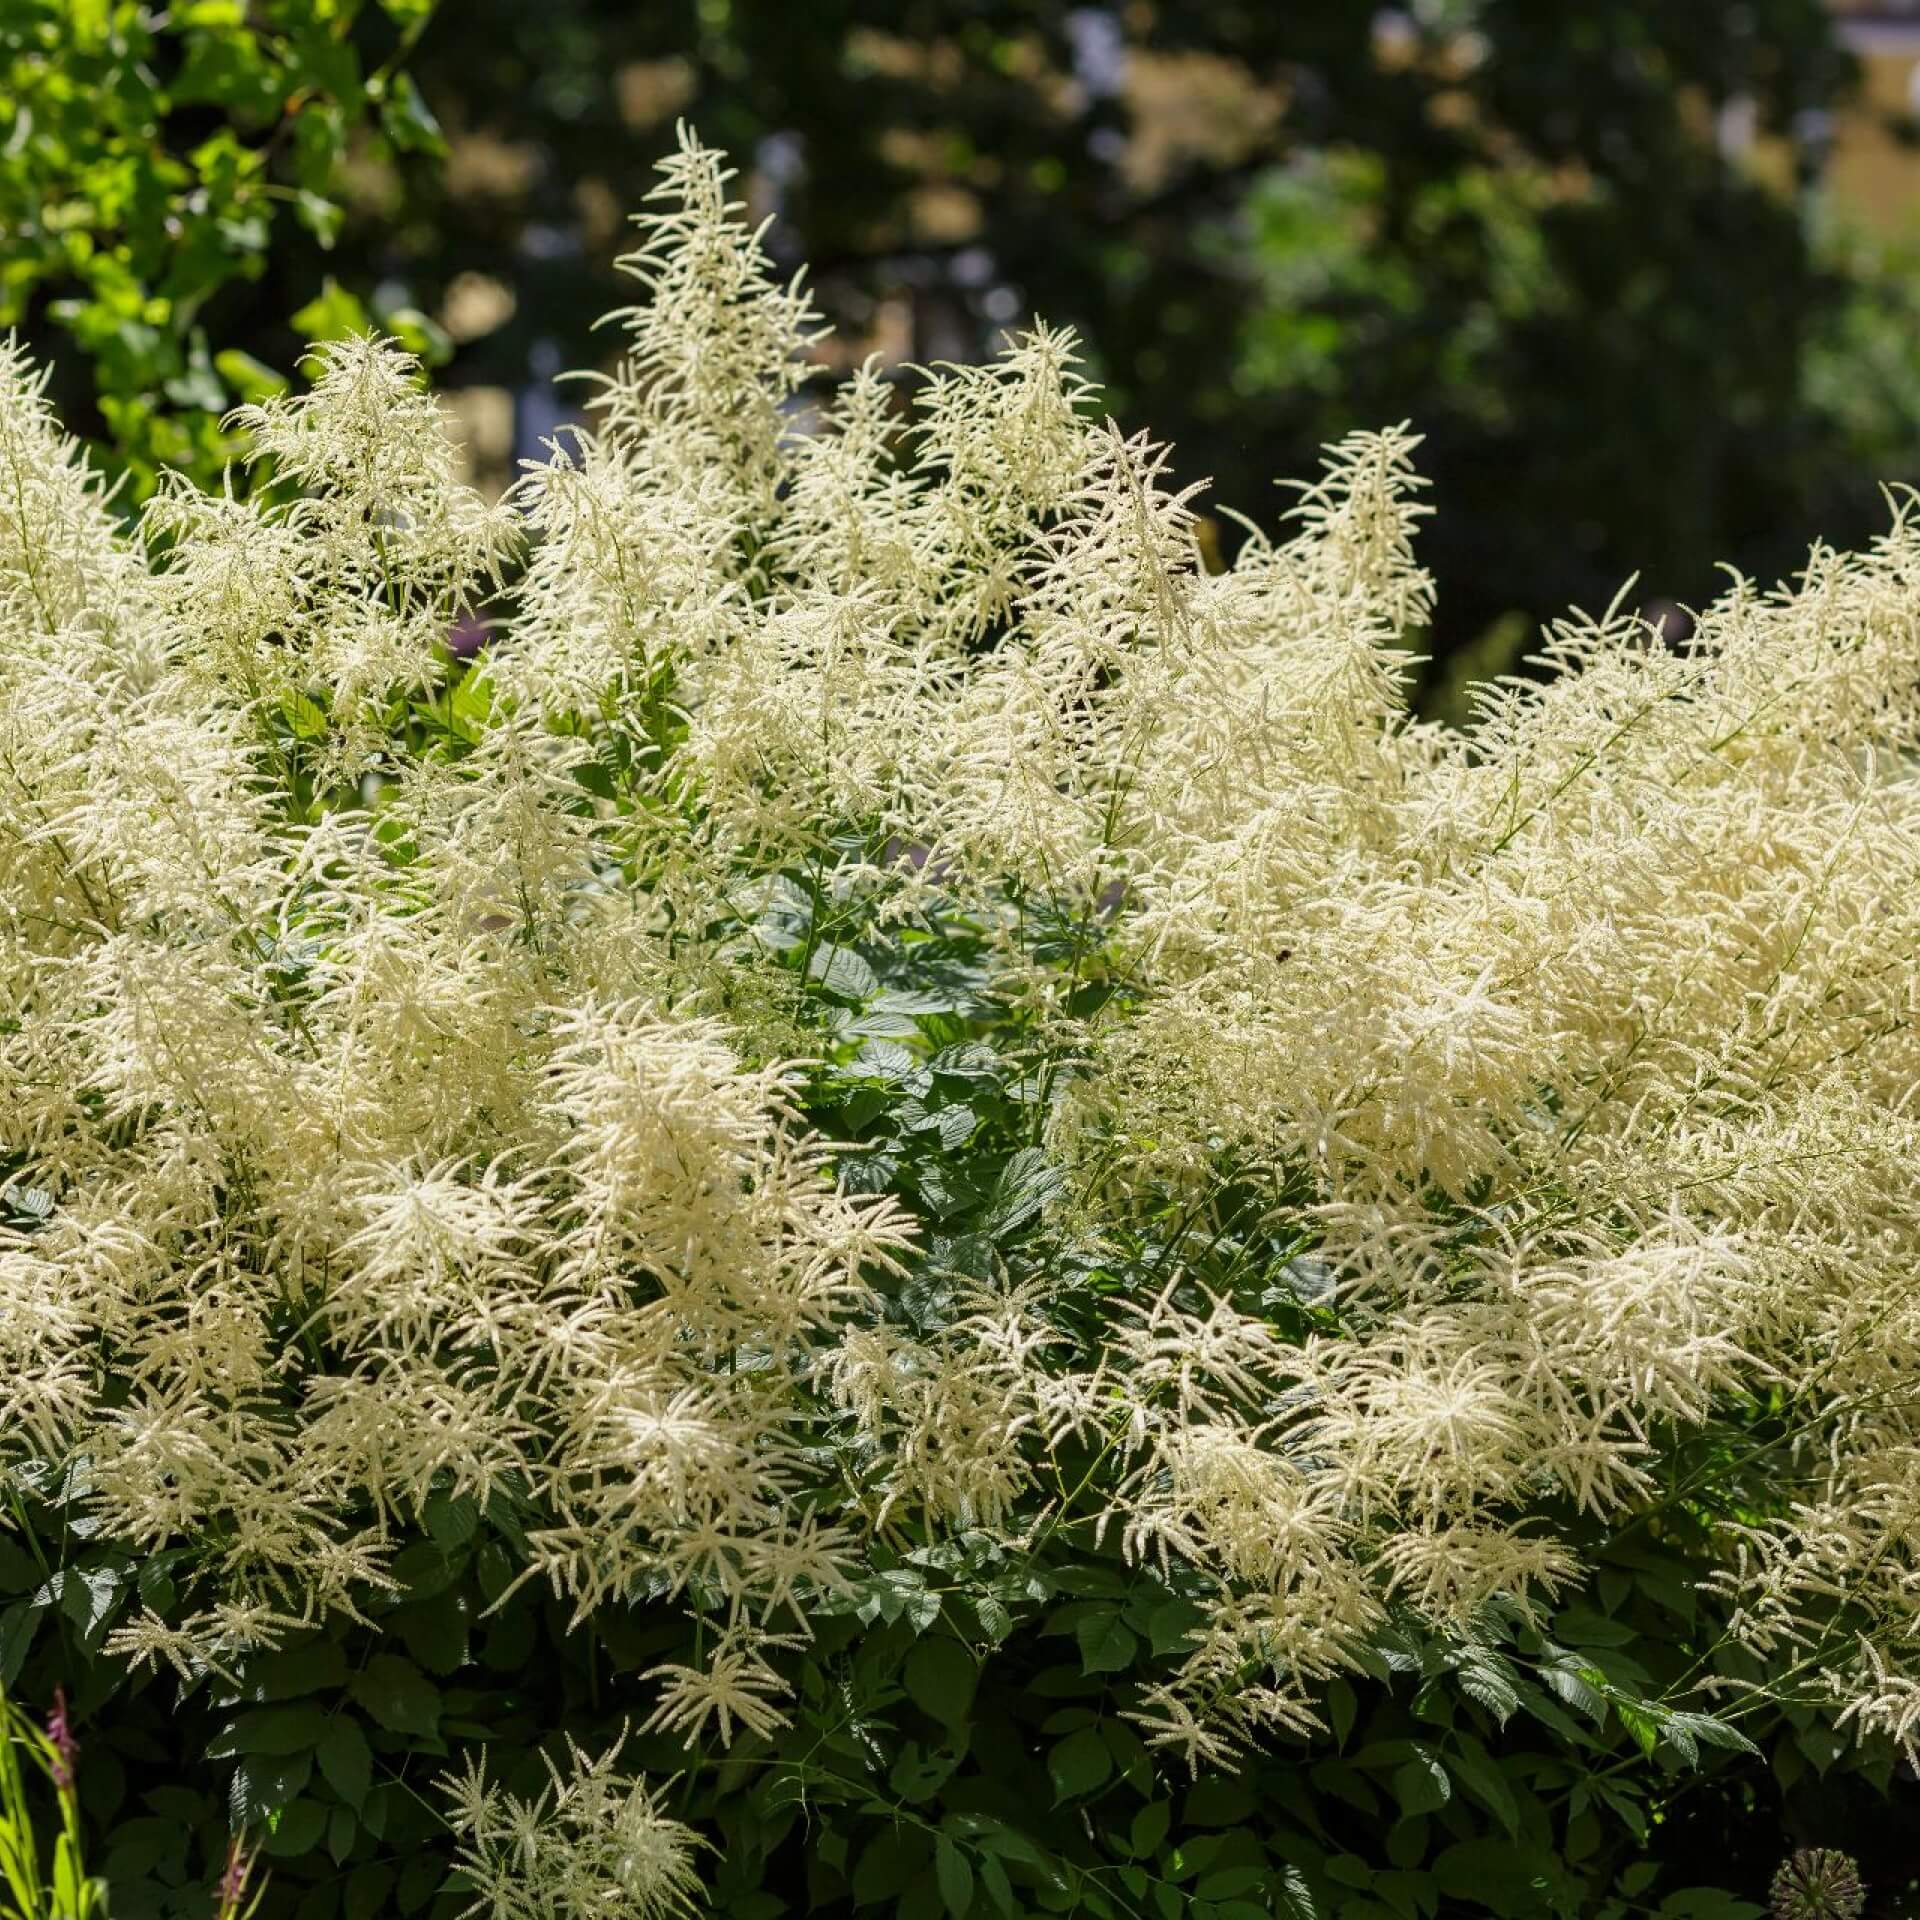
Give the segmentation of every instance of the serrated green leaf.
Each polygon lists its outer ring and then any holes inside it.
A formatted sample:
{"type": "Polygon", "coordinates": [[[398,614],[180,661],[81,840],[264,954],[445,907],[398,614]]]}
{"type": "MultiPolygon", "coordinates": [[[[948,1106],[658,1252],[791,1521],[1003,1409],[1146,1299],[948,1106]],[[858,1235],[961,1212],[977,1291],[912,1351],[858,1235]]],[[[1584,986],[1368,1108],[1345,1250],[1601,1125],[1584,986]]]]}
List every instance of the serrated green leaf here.
{"type": "Polygon", "coordinates": [[[1048,1756],[1048,1768],[1055,1787],[1057,1803],[1093,1792],[1109,1778],[1113,1769],[1112,1754],[1097,1728],[1086,1728],[1067,1737],[1052,1748],[1048,1756]]]}
{"type": "Polygon", "coordinates": [[[315,1754],[322,1776],[346,1805],[358,1812],[364,1805],[371,1781],[372,1753],[364,1734],[356,1722],[344,1713],[336,1717],[315,1749],[315,1754]]]}
{"type": "Polygon", "coordinates": [[[311,1775],[315,1756],[310,1751],[281,1756],[250,1754],[240,1758],[229,1787],[229,1809],[234,1828],[263,1826],[302,1791],[311,1775]]]}
{"type": "Polygon", "coordinates": [[[922,1867],[928,1850],[924,1835],[914,1829],[891,1827],[882,1830],[865,1848],[851,1878],[855,1903],[870,1904],[900,1893],[922,1867]]]}
{"type": "Polygon", "coordinates": [[[1393,1778],[1393,1795],[1401,1816],[1405,1818],[1436,1811],[1451,1799],[1451,1782],[1445,1766],[1436,1754],[1430,1751],[1422,1751],[1396,1769],[1393,1778]]]}
{"type": "Polygon", "coordinates": [[[1309,1883],[1300,1868],[1290,1863],[1280,1869],[1273,1892],[1276,1910],[1286,1920],[1322,1920],[1325,1912],[1316,1899],[1309,1883]]]}
{"type": "Polygon", "coordinates": [[[1117,1612],[1102,1610],[1081,1620],[1075,1631],[1081,1655],[1082,1671],[1089,1674],[1123,1671],[1132,1664],[1140,1643],[1117,1612]]]}
{"type": "Polygon", "coordinates": [[[1630,1703],[1617,1701],[1614,1705],[1622,1726],[1635,1740],[1645,1755],[1651,1757],[1661,1739],[1661,1724],[1653,1715],[1630,1703]]]}
{"type": "Polygon", "coordinates": [[[1154,1854],[1165,1840],[1170,1827],[1172,1808],[1168,1802],[1156,1801],[1141,1808],[1135,1815],[1129,1831],[1129,1847],[1136,1858],[1146,1858],[1154,1854]]]}
{"type": "Polygon", "coordinates": [[[397,1876],[394,1868],[383,1862],[368,1862],[357,1867],[348,1875],[343,1900],[343,1920],[373,1920],[384,1911],[397,1876]]]}
{"type": "Polygon", "coordinates": [[[1011,1156],[996,1181],[981,1229],[1002,1240],[1029,1223],[1064,1188],[1065,1172],[1052,1164],[1044,1150],[1026,1147],[1011,1156]]]}
{"type": "Polygon", "coordinates": [[[1511,1669],[1499,1656],[1484,1652],[1477,1652],[1462,1661],[1458,1671],[1459,1684],[1467,1697],[1493,1716],[1497,1725],[1503,1727],[1520,1705],[1521,1696],[1511,1669]]]}
{"type": "Polygon", "coordinates": [[[1225,1827],[1239,1825],[1252,1814],[1255,1804],[1253,1792],[1245,1780],[1216,1775],[1198,1780],[1187,1794],[1184,1811],[1186,1821],[1192,1825],[1225,1827]]]}
{"type": "Polygon", "coordinates": [[[33,1605],[41,1607],[57,1605],[61,1614],[74,1624],[89,1647],[103,1637],[131,1582],[129,1571],[107,1567],[65,1568],[54,1572],[33,1597],[33,1605]]]}
{"type": "Polygon", "coordinates": [[[423,1909],[440,1888],[445,1872],[445,1864],[436,1852],[426,1850],[413,1853],[403,1868],[394,1895],[395,1906],[403,1916],[423,1909]]]}
{"type": "Polygon", "coordinates": [[[1565,1608],[1553,1618],[1553,1635],[1570,1646],[1610,1648],[1624,1646],[1635,1638],[1632,1627],[1582,1606],[1565,1608]]]}
{"type": "Polygon", "coordinates": [[[243,1714],[218,1731],[209,1742],[206,1751],[211,1758],[227,1758],[245,1754],[282,1756],[314,1750],[326,1735],[330,1722],[326,1711],[313,1702],[302,1702],[264,1707],[243,1714]]]}
{"type": "Polygon", "coordinates": [[[1012,1615],[1002,1601],[990,1594],[976,1596],[974,1604],[975,1612],[982,1634],[995,1643],[1003,1640],[1012,1629],[1012,1615]]]}
{"type": "Polygon", "coordinates": [[[995,1910],[1013,1920],[1018,1911],[1010,1880],[1005,1868],[999,1859],[989,1856],[980,1861],[980,1879],[982,1887],[995,1910]]]}
{"type": "Polygon", "coordinates": [[[1759,1920],[1766,1910],[1760,1906],[1740,1899],[1722,1889],[1701,1887],[1679,1890],[1666,1897],[1656,1911],[1660,1920],[1759,1920]]]}
{"type": "Polygon", "coordinates": [[[947,1727],[963,1725],[970,1711],[978,1675],[972,1655],[957,1640],[930,1634],[918,1640],[909,1653],[903,1669],[903,1680],[908,1696],[924,1712],[947,1727]]]}
{"type": "Polygon", "coordinates": [[[1447,1765],[1466,1790],[1499,1820],[1511,1839],[1518,1836],[1520,1824],[1519,1808],[1511,1787],[1499,1766],[1477,1738],[1462,1734],[1448,1757],[1447,1765]]]}
{"type": "Polygon", "coordinates": [[[828,992],[849,1000],[863,1001],[878,991],[878,980],[868,962],[852,948],[823,943],[814,952],[809,962],[809,977],[828,992]]]}
{"type": "MultiPolygon", "coordinates": [[[[447,1551],[467,1543],[477,1531],[479,1516],[478,1506],[471,1494],[464,1493],[454,1498],[437,1495],[428,1501],[423,1517],[428,1533],[438,1545],[447,1551]]],[[[470,675],[455,689],[453,700],[457,710],[468,686],[470,675]]],[[[474,696],[466,695],[470,703],[474,696]]]]}
{"type": "Polygon", "coordinates": [[[891,1039],[875,1038],[867,1041],[856,1058],[855,1064],[863,1073],[894,1080],[903,1079],[915,1071],[918,1062],[910,1049],[891,1039]]]}
{"type": "Polygon", "coordinates": [[[350,1806],[335,1806],[329,1812],[326,1843],[329,1855],[337,1867],[343,1865],[351,1853],[358,1829],[356,1815],[350,1806]]]}
{"type": "Polygon", "coordinates": [[[1264,1886],[1269,1876],[1267,1867],[1238,1865],[1225,1867],[1200,1876],[1194,1889],[1196,1897],[1203,1900],[1226,1900],[1264,1886]]]}
{"type": "Polygon", "coordinates": [[[1482,1839],[1458,1843],[1443,1850],[1433,1863],[1433,1874],[1442,1895],[1449,1900],[1492,1910],[1496,1915],[1519,1917],[1543,1910],[1539,1884],[1552,1882],[1558,1870],[1551,1854],[1507,1842],[1482,1839]]]}
{"type": "Polygon", "coordinates": [[[1604,1714],[1606,1702],[1600,1687],[1605,1684],[1604,1675],[1567,1656],[1557,1660],[1543,1661],[1538,1670],[1543,1683],[1569,1705],[1597,1720],[1604,1714]]]}
{"type": "Polygon", "coordinates": [[[1335,1678],[1328,1686],[1327,1705],[1329,1723],[1334,1735],[1336,1747],[1344,1749],[1357,1715],[1358,1703],[1353,1687],[1345,1679],[1335,1678]]]}
{"type": "Polygon", "coordinates": [[[1705,1713],[1687,1712],[1669,1715],[1668,1728],[1683,1724],[1688,1733],[1702,1744],[1757,1756],[1760,1750],[1741,1730],[1729,1722],[1705,1713]]]}
{"type": "Polygon", "coordinates": [[[441,1708],[440,1692],[412,1662],[393,1654],[377,1654],[349,1685],[350,1695],[378,1725],[395,1732],[429,1735],[435,1732],[441,1708]]]}
{"type": "Polygon", "coordinates": [[[469,1630],[468,1609],[459,1595],[443,1594],[423,1603],[399,1610],[389,1618],[389,1629],[401,1642],[409,1654],[424,1670],[441,1675],[453,1673],[469,1659],[469,1630]]]}
{"type": "Polygon", "coordinates": [[[252,1659],[242,1668],[239,1700],[265,1704],[332,1690],[346,1685],[348,1665],[343,1647],[335,1640],[323,1638],[252,1659]]]}
{"type": "Polygon", "coordinates": [[[296,1857],[311,1852],[319,1846],[325,1831],[327,1810],[311,1798],[298,1798],[287,1805],[273,1823],[262,1844],[265,1852],[276,1857],[296,1857]]]}

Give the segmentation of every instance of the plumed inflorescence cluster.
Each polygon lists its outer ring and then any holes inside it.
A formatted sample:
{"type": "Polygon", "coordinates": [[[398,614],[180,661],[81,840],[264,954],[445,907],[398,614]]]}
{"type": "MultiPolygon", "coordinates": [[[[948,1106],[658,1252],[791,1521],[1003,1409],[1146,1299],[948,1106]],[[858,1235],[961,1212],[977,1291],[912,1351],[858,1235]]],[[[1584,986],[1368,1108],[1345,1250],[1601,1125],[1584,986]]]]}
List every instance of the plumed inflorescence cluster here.
{"type": "MultiPolygon", "coordinates": [[[[1904,513],[1869,554],[1816,551],[1791,589],[1735,582],[1678,650],[1622,612],[1558,628],[1549,678],[1486,689],[1464,735],[1408,717],[1398,647],[1428,607],[1408,435],[1358,436],[1334,449],[1287,530],[1211,572],[1159,450],[1097,418],[1067,335],[1036,328],[991,365],[931,372],[905,439],[881,372],[856,373],[816,418],[797,400],[815,321],[729,205],[718,158],[685,141],[644,221],[627,358],[596,411],[497,507],[469,493],[407,357],[371,339],[321,349],[310,391],[251,408],[252,486],[164,489],[125,538],[17,354],[0,367],[0,1148],[20,1209],[0,1245],[0,1435],[9,1471],[68,1470],[108,1536],[199,1550],[194,1606],[124,1627],[119,1648],[194,1670],[367,1592],[430,1499],[508,1502],[524,1517],[523,1569],[589,1610],[610,1596],[683,1596],[726,1617],[711,1667],[663,1671],[662,1724],[722,1733],[778,1719],[765,1644],[858,1570],[875,1527],[1022,1529],[1045,1507],[1052,1448],[1091,1443],[1126,1550],[1207,1582],[1207,1621],[1141,1716],[1189,1760],[1311,1722],[1316,1691],[1398,1607],[1452,1631],[1580,1582],[1569,1521],[1629,1517],[1664,1495],[1670,1446],[1729,1405],[1770,1408],[1776,1506],[1727,1531],[1719,1578],[1737,1631],[1784,1666],[1808,1657],[1861,1729],[1920,1728],[1920,1031],[1920,535],[1904,513]],[[918,1329],[879,1307],[918,1244],[906,1211],[850,1182],[798,1114],[812,1042],[789,968],[754,930],[794,893],[857,903],[879,936],[908,942],[933,910],[969,914],[1038,1052],[1036,1144],[1062,1176],[1050,1244],[1078,1255],[979,1280],[947,1325],[918,1329]],[[1329,1305],[1310,1337],[1184,1282],[1177,1239],[1151,1284],[1104,1296],[1096,1345],[1063,1339],[1057,1300],[1153,1197],[1206,1194],[1227,1179],[1265,1188],[1296,1229],[1285,1272],[1329,1305]],[[505,614],[474,672],[450,674],[446,636],[493,596],[505,614]],[[857,1432],[864,1485],[818,1441],[857,1432]]],[[[475,1788],[465,1817],[482,1859],[511,1815],[475,1788]]],[[[658,1840],[644,1793],[619,1817],[658,1840]]]]}

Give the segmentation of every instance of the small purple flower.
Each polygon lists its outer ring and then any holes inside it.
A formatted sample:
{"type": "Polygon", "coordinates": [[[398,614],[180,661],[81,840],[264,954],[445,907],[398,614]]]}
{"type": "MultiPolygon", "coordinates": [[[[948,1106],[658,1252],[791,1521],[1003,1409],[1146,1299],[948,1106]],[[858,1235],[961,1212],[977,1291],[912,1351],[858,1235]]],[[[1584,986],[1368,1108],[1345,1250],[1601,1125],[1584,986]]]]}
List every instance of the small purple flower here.
{"type": "Polygon", "coordinates": [[[228,1859],[217,1890],[218,1904],[216,1911],[219,1920],[238,1913],[250,1873],[251,1863],[240,1838],[236,1837],[231,1843],[228,1859]]]}
{"type": "Polygon", "coordinates": [[[79,1745],[71,1730],[67,1704],[63,1688],[55,1687],[53,1706],[47,1721],[47,1737],[55,1756],[52,1771],[53,1782],[57,1790],[64,1792],[72,1790],[75,1782],[75,1768],[79,1752],[79,1745]]]}

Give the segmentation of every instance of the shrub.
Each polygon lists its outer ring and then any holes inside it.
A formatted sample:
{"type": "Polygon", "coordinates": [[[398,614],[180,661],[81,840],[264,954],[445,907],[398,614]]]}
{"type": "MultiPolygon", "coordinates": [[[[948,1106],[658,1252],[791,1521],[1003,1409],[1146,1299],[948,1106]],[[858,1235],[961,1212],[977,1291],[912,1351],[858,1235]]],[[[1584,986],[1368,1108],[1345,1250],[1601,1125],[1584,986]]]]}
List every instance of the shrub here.
{"type": "Polygon", "coordinates": [[[276,1902],[300,1912],[675,1913],[703,1881],[728,1915],[893,1901],[902,1913],[1256,1914],[1758,1912],[1677,1875],[1767,1877],[1778,1862],[1714,1856],[1715,1828],[1773,1791],[1857,1736],[1862,1777],[1883,1787],[1915,1722],[1915,904],[1918,543],[1904,512],[1869,554],[1815,553],[1791,589],[1736,582],[1677,653],[1617,611],[1556,630],[1552,680],[1487,688],[1465,735],[1408,719],[1395,640],[1427,607],[1409,434],[1337,446],[1283,539],[1209,575],[1155,447],[1095,418],[1067,336],[1036,327],[992,366],[934,370],[905,441],[876,368],[805,416],[806,297],[774,282],[715,156],[686,140],[645,222],[624,368],[501,508],[469,494],[408,356],[373,338],[318,350],[311,391],[243,410],[255,465],[218,494],[165,485],[129,543],[15,355],[0,404],[0,1138],[13,1217],[0,1248],[0,1391],[15,1542],[0,1542],[0,1672],[73,1685],[106,1771],[117,1913],[196,1911],[192,1829],[266,1828],[276,1902]],[[493,595],[509,615],[470,663],[448,637],[493,595]]]}

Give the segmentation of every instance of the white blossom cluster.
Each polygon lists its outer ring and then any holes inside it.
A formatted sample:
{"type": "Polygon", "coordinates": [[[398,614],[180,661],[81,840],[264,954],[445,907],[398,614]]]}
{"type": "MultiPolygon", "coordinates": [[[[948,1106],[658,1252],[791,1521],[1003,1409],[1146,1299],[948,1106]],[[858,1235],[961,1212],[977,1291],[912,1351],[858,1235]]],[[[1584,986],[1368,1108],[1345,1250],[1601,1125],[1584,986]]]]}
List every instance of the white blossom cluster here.
{"type": "Polygon", "coordinates": [[[1837,1704],[1865,1729],[1920,1728],[1920,972],[1920,534],[1904,506],[1870,553],[1816,551],[1788,588],[1736,580],[1679,650],[1618,609],[1556,630],[1549,678],[1486,688],[1464,734],[1408,717],[1398,645],[1428,610],[1409,435],[1358,436],[1334,449],[1288,532],[1209,572],[1160,450],[1095,418],[1069,336],[1037,328],[991,365],[932,371],[904,446],[885,378],[864,369],[805,432],[791,413],[816,323],[729,204],[721,161],[686,139],[645,221],[628,357],[596,411],[496,509],[466,491],[412,364],[377,340],[324,348],[310,392],[250,409],[256,484],[163,491],[125,539],[16,352],[0,364],[0,1158],[53,1204],[0,1236],[0,1459],[82,1462],[98,1524],[136,1550],[190,1540],[207,1556],[201,1611],[122,1630],[131,1655],[216,1659],[363,1590],[432,1497],[511,1498],[532,1514],[526,1569],[585,1608],[628,1593],[720,1595],[731,1619],[710,1672],[668,1668],[660,1725],[778,1725],[778,1682],[754,1629],[854,1575],[874,1526],[1018,1528],[1046,1504],[1050,1448],[1092,1438],[1128,1551],[1203,1572],[1216,1598],[1183,1670],[1145,1709],[1160,1738],[1195,1759],[1312,1719],[1314,1694],[1398,1604],[1448,1628],[1576,1586],[1583,1566],[1551,1514],[1629,1518],[1660,1496],[1670,1443],[1731,1405],[1773,1405],[1779,1517],[1728,1536],[1721,1583],[1749,1643],[1791,1662],[1844,1601],[1863,1638],[1820,1659],[1837,1704]],[[804,1022],[750,928],[792,875],[908,931],[936,893],[995,929],[1002,984],[1046,1037],[1044,1148],[1069,1175],[1063,1229],[1096,1245],[1155,1195],[1186,1194],[1200,1235],[1223,1167],[1284,1197],[1341,1330],[1296,1343],[1224,1298],[1199,1311],[1174,1266],[1115,1309],[1106,1349],[1081,1365],[1045,1309],[1082,1267],[982,1288],[946,1332],[914,1334],[873,1306],[915,1241],[901,1208],[845,1192],[794,1107],[804,1022]],[[878,1464],[869,1490],[825,1479],[807,1435],[828,1416],[854,1423],[878,1464]],[[448,683],[444,637],[495,592],[506,610],[481,674],[448,683]],[[1027,936],[1037,907],[1079,931],[1070,965],[1027,936]]]}
{"type": "Polygon", "coordinates": [[[494,1920],[679,1920],[700,1910],[702,1881],[697,1866],[698,1838],[691,1829],[665,1815],[644,1783],[616,1771],[624,1737],[598,1756],[589,1756],[570,1739],[567,1773],[550,1761],[548,1787],[530,1801],[486,1781],[483,1763],[476,1760],[449,1790],[449,1823],[460,1844],[458,1866],[475,1900],[467,1911],[494,1920]]]}

